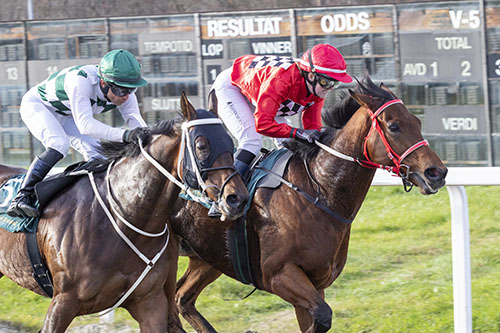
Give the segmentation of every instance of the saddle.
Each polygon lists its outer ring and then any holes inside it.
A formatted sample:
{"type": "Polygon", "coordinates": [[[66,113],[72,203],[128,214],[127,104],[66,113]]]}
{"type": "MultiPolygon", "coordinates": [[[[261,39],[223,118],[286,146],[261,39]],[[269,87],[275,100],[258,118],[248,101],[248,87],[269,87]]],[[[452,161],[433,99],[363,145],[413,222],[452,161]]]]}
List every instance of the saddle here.
{"type": "Polygon", "coordinates": [[[45,206],[53,197],[53,196],[78,179],[82,176],[86,175],[91,172],[96,173],[105,171],[109,164],[109,160],[93,159],[88,161],[82,161],[69,166],[61,173],[50,176],[35,185],[35,192],[41,207],[45,206]]]}

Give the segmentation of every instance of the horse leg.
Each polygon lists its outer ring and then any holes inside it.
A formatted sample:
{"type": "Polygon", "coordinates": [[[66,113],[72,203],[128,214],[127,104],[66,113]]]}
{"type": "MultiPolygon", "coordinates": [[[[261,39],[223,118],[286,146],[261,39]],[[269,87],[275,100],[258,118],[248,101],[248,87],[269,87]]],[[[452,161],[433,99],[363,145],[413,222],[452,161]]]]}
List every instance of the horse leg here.
{"type": "Polygon", "coordinates": [[[54,333],[61,332],[65,332],[67,328],[71,323],[73,319],[77,316],[79,309],[79,303],[76,297],[71,295],[63,294],[59,294],[54,296],[51,302],[44,321],[43,327],[41,332],[49,332],[54,333]]]}
{"type": "Polygon", "coordinates": [[[297,266],[292,264],[286,264],[281,272],[270,279],[271,292],[279,296],[294,306],[300,328],[302,332],[313,333],[320,333],[327,332],[331,326],[332,312],[330,308],[323,298],[323,292],[318,292],[303,270],[297,266]]]}
{"type": "Polygon", "coordinates": [[[141,299],[134,299],[127,302],[125,307],[134,319],[138,321],[141,333],[149,333],[168,332],[168,302],[165,294],[156,290],[147,297],[141,297],[141,299]]]}
{"type": "Polygon", "coordinates": [[[177,282],[176,303],[178,309],[187,322],[198,332],[217,332],[210,324],[197,310],[195,306],[195,303],[198,297],[205,287],[217,279],[222,273],[197,257],[189,257],[189,262],[188,267],[181,279],[177,282]]]}
{"type": "MultiPolygon", "coordinates": [[[[301,329],[301,330],[305,330],[310,327],[313,323],[314,322],[313,317],[311,314],[307,309],[300,307],[296,306],[298,307],[295,307],[295,311],[297,320],[301,329]]],[[[324,290],[320,290],[319,292],[323,300],[324,300],[324,290]]],[[[319,313],[323,313],[320,310],[319,313]]]]}
{"type": "Polygon", "coordinates": [[[177,274],[178,266],[178,259],[174,260],[169,260],[169,270],[166,281],[163,288],[169,305],[168,310],[169,310],[168,317],[168,333],[183,333],[187,332],[183,328],[180,319],[178,310],[175,305],[176,283],[177,274]]]}

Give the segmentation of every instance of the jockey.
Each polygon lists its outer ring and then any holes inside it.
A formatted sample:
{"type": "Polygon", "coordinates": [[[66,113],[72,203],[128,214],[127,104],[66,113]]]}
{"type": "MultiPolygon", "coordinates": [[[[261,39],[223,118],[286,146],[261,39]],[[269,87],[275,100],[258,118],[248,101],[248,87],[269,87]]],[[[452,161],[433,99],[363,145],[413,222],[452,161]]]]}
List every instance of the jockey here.
{"type": "Polygon", "coordinates": [[[70,146],[82,154],[85,160],[101,157],[95,148],[100,139],[123,142],[137,142],[139,137],[144,143],[150,139],[150,133],[140,113],[135,92],[137,88],[148,84],[141,76],[141,67],[134,55],[124,49],[116,49],[105,54],[98,65],[87,65],[70,67],[53,74],[44,81],[30,89],[23,97],[20,108],[21,118],[34,137],[41,141],[46,150],[34,159],[28,170],[19,192],[10,205],[7,212],[11,216],[39,216],[40,212],[35,206],[34,186],[45,177],[54,165],[67,154],[70,146]],[[93,115],[115,109],[119,110],[129,130],[111,127],[95,119],[93,115]]]}
{"type": "Polygon", "coordinates": [[[342,83],[352,83],[352,79],[346,72],[346,64],[343,57],[335,47],[327,44],[319,44],[304,53],[300,60],[289,57],[246,55],[236,59],[232,66],[219,74],[212,87],[218,101],[218,114],[228,129],[238,142],[234,165],[244,179],[250,164],[262,147],[262,135],[283,140],[283,138],[292,138],[311,143],[319,139],[321,125],[321,110],[327,93],[342,83]],[[294,115],[301,112],[303,128],[292,128],[284,117],[294,115]]]}

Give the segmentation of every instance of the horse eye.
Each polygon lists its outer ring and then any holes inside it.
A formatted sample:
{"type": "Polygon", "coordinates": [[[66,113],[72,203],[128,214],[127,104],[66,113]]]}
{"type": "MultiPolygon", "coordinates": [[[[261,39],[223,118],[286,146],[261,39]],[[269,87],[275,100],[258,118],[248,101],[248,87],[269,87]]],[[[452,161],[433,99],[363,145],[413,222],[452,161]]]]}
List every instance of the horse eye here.
{"type": "Polygon", "coordinates": [[[197,158],[201,160],[207,159],[210,153],[210,146],[208,142],[205,138],[198,138],[195,142],[196,152],[197,158]]]}
{"type": "Polygon", "coordinates": [[[393,123],[388,126],[388,127],[391,132],[399,132],[400,130],[399,125],[397,123],[393,123]]]}
{"type": "Polygon", "coordinates": [[[206,143],[201,141],[197,141],[199,142],[196,142],[196,148],[200,150],[206,150],[208,148],[206,143]]]}

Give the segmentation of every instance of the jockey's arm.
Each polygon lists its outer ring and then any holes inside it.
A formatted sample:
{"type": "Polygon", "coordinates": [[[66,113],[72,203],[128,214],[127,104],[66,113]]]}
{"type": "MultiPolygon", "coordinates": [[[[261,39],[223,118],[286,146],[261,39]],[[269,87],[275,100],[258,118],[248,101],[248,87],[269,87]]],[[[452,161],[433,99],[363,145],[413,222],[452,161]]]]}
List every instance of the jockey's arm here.
{"type": "Polygon", "coordinates": [[[71,110],[76,126],[81,134],[90,136],[97,139],[101,139],[121,142],[124,131],[125,130],[107,125],[94,118],[93,111],[90,100],[92,95],[92,92],[95,87],[87,82],[89,81],[81,79],[73,87],[69,87],[67,90],[68,97],[70,102],[71,110]]]}
{"type": "Polygon", "coordinates": [[[137,100],[135,93],[131,93],[127,101],[118,107],[121,115],[125,123],[124,127],[132,129],[138,127],[146,127],[147,125],[140,113],[137,100]]]}
{"type": "Polygon", "coordinates": [[[322,100],[322,101],[313,105],[308,109],[304,110],[301,116],[301,117],[303,128],[308,129],[315,129],[319,130],[322,126],[321,113],[322,108],[324,104],[324,100],[322,100]]]}
{"type": "Polygon", "coordinates": [[[289,137],[292,127],[285,123],[278,123],[275,119],[281,101],[285,100],[287,95],[286,87],[281,84],[274,84],[272,79],[262,85],[260,94],[256,104],[256,109],[254,114],[256,129],[258,133],[269,137],[284,138],[289,137]]]}

